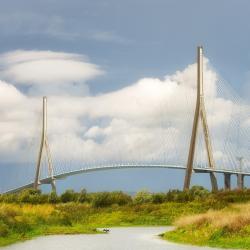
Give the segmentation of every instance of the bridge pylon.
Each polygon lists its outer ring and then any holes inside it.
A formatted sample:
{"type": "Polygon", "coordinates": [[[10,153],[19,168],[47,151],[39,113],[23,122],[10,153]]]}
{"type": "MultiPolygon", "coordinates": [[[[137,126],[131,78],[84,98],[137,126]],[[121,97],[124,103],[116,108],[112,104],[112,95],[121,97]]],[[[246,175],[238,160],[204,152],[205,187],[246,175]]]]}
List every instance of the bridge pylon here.
{"type": "Polygon", "coordinates": [[[48,166],[48,172],[51,179],[50,183],[53,191],[56,191],[56,187],[55,183],[54,172],[50,150],[49,145],[47,133],[47,98],[45,95],[43,98],[43,110],[42,129],[42,133],[40,146],[38,156],[36,168],[36,172],[35,176],[34,187],[36,189],[38,189],[38,186],[41,184],[39,179],[40,179],[41,164],[43,153],[47,154],[46,155],[48,166]]]}
{"type": "Polygon", "coordinates": [[[243,190],[244,188],[244,175],[242,173],[243,161],[244,159],[241,155],[240,157],[236,157],[239,162],[239,169],[241,173],[238,173],[237,176],[237,186],[239,190],[243,190]]]}
{"type": "MultiPolygon", "coordinates": [[[[192,171],[193,173],[193,165],[196,146],[197,137],[199,122],[201,119],[201,124],[203,131],[205,142],[208,161],[209,166],[211,170],[215,169],[215,165],[212,148],[208,125],[206,115],[204,96],[203,79],[203,49],[201,45],[197,49],[197,95],[195,113],[193,123],[192,133],[190,143],[188,158],[185,177],[183,190],[188,190],[190,186],[192,171]]],[[[218,190],[217,180],[214,172],[210,171],[210,178],[213,192],[218,190]]]]}

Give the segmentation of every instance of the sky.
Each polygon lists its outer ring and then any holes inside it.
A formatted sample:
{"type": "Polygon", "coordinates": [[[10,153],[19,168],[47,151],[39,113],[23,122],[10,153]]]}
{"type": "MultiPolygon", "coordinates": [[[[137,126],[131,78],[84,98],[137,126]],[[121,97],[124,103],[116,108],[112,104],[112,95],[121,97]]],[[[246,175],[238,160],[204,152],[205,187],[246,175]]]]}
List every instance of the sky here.
{"type": "MultiPolygon", "coordinates": [[[[49,106],[49,136],[54,157],[69,160],[72,149],[75,159],[89,161],[100,158],[112,160],[123,151],[122,160],[133,160],[139,153],[149,159],[157,156],[151,153],[160,145],[167,146],[154,138],[161,138],[162,128],[166,134],[174,134],[174,140],[180,134],[190,130],[190,125],[180,119],[186,111],[179,108],[186,105],[179,101],[174,109],[162,109],[178,94],[185,90],[192,96],[195,94],[195,65],[197,45],[203,45],[206,58],[206,77],[210,85],[208,96],[215,100],[211,109],[214,125],[215,136],[221,133],[229,111],[237,108],[226,100],[222,101],[216,97],[213,87],[217,78],[215,71],[219,73],[237,92],[247,100],[250,93],[250,26],[249,21],[250,3],[246,0],[195,1],[145,0],[107,0],[72,0],[45,0],[41,1],[21,0],[1,1],[0,10],[0,110],[2,114],[0,144],[1,168],[6,170],[11,161],[25,161],[28,148],[36,134],[40,133],[38,128],[42,96],[47,94],[49,106]],[[158,123],[165,124],[160,129],[158,123]]],[[[172,188],[182,188],[184,172],[165,170],[117,170],[89,174],[70,178],[58,184],[61,190],[70,187],[80,188],[85,187],[92,191],[119,189],[134,191],[144,188],[155,191],[162,191],[172,188]]],[[[209,187],[208,176],[194,176],[194,184],[204,184],[209,187]]],[[[179,150],[183,152],[181,162],[185,160],[187,151],[185,147],[179,150]]],[[[222,152],[216,150],[216,157],[221,157],[222,152]]],[[[185,141],[189,141],[188,132],[185,141]]],[[[33,152],[38,151],[34,145],[33,152]]],[[[249,122],[245,116],[247,126],[249,122]]]]}

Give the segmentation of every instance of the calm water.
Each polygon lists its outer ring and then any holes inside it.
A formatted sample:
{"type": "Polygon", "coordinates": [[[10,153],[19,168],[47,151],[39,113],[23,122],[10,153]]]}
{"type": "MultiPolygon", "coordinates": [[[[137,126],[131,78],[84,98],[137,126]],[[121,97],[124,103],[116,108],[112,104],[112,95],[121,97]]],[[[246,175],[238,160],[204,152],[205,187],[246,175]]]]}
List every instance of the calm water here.
{"type": "Polygon", "coordinates": [[[39,237],[39,238],[21,243],[16,244],[6,247],[0,249],[12,250],[187,250],[212,249],[210,248],[203,248],[190,246],[186,246],[170,243],[160,239],[157,235],[170,229],[170,227],[134,227],[132,228],[112,228],[110,233],[106,234],[90,235],[67,235],[39,237]]]}

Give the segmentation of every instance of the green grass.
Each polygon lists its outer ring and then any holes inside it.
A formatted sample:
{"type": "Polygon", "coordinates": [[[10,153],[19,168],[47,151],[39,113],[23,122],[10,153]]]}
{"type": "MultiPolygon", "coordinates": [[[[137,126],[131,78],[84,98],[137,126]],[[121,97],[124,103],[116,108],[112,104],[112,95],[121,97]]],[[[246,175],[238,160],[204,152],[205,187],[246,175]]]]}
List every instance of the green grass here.
{"type": "Polygon", "coordinates": [[[250,203],[246,204],[239,204],[231,205],[219,211],[209,211],[203,214],[191,216],[184,217],[177,220],[175,224],[177,228],[174,231],[166,232],[163,236],[164,239],[175,242],[195,245],[217,247],[225,248],[246,249],[250,249],[250,203]]]}
{"type": "Polygon", "coordinates": [[[0,203],[0,246],[7,245],[12,243],[29,239],[42,235],[59,234],[97,233],[96,228],[103,227],[126,226],[146,226],[171,225],[174,220],[184,214],[195,214],[206,211],[210,208],[198,202],[181,203],[175,202],[168,202],[170,203],[154,204],[149,203],[137,205],[132,204],[123,206],[114,205],[110,207],[100,208],[94,208],[87,204],[74,203],[58,204],[43,204],[39,205],[23,204],[10,204],[0,203]]]}
{"type": "Polygon", "coordinates": [[[238,249],[250,249],[250,235],[242,235],[238,234],[224,235],[223,230],[215,230],[212,232],[207,228],[208,229],[205,228],[198,230],[192,230],[186,229],[188,230],[179,229],[169,232],[165,233],[163,236],[164,239],[177,243],[188,244],[193,245],[206,246],[223,248],[238,249]]]}
{"type": "Polygon", "coordinates": [[[7,236],[3,237],[0,237],[0,246],[4,246],[12,244],[18,242],[32,239],[39,236],[52,235],[74,234],[89,234],[102,233],[100,232],[99,232],[95,229],[86,227],[81,225],[74,225],[70,227],[68,226],[40,226],[27,232],[23,234],[17,233],[11,233],[7,236]]]}
{"type": "Polygon", "coordinates": [[[240,247],[249,248],[250,222],[250,216],[246,218],[245,214],[250,214],[250,206],[246,203],[250,201],[250,190],[211,193],[201,187],[193,187],[190,191],[186,192],[175,190],[164,193],[152,194],[146,191],[139,192],[133,197],[121,192],[114,192],[88,193],[84,190],[79,193],[70,190],[57,197],[56,193],[46,194],[41,194],[41,192],[36,190],[26,190],[19,194],[5,195],[0,195],[0,246],[2,246],[44,235],[59,234],[99,233],[96,228],[106,227],[139,226],[154,226],[171,225],[177,220],[186,216],[191,216],[191,219],[182,220],[182,222],[175,231],[164,234],[164,238],[173,241],[191,244],[238,248],[240,247]],[[242,204],[231,206],[230,204],[236,202],[242,204]],[[224,218],[219,226],[217,222],[224,218]],[[218,212],[209,212],[212,210],[218,212]]]}

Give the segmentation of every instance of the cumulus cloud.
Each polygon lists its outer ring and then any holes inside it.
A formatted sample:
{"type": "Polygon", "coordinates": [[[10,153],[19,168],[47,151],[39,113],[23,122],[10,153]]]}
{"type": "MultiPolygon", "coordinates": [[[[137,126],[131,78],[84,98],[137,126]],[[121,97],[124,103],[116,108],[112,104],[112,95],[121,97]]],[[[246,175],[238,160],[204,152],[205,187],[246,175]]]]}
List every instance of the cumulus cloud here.
{"type": "Polygon", "coordinates": [[[30,88],[29,92],[32,94],[58,94],[63,93],[84,95],[89,90],[85,82],[96,77],[104,73],[97,65],[90,63],[86,57],[82,55],[69,53],[46,51],[30,51],[18,50],[16,51],[8,52],[0,55],[1,61],[0,65],[1,69],[0,73],[0,77],[17,85],[19,84],[29,86],[30,88]]]}
{"type": "MultiPolygon", "coordinates": [[[[93,96],[89,94],[85,96],[71,96],[55,91],[54,95],[48,97],[48,133],[53,160],[56,166],[58,161],[63,162],[65,166],[73,168],[76,161],[79,167],[88,164],[104,164],[108,162],[144,162],[182,164],[186,163],[192,125],[196,94],[196,64],[188,66],[183,70],[167,76],[163,79],[153,78],[143,78],[132,84],[119,90],[93,96]]],[[[100,74],[98,67],[89,65],[81,56],[72,54],[45,52],[34,52],[26,53],[18,51],[2,55],[4,68],[1,75],[16,85],[0,81],[0,96],[3,91],[0,108],[1,119],[0,128],[2,132],[0,136],[0,156],[2,160],[18,161],[27,159],[25,152],[30,151],[29,156],[35,161],[37,155],[41,129],[41,98],[34,95],[28,95],[20,91],[19,86],[27,80],[27,84],[45,86],[52,84],[51,79],[57,79],[64,87],[64,81],[69,83],[75,80],[85,81],[100,74]],[[15,72],[17,66],[29,64],[31,68],[38,66],[35,62],[44,63],[50,61],[42,70],[49,71],[46,77],[41,76],[35,74],[29,75],[27,71],[20,74],[7,72],[15,72]],[[67,72],[56,71],[50,73],[48,65],[61,60],[65,63],[69,61],[72,68],[67,72]],[[80,67],[87,67],[84,71],[80,71],[80,67]],[[76,64],[71,64],[72,59],[76,64]],[[78,72],[75,76],[72,72],[78,72]],[[93,67],[87,74],[89,68],[93,67]],[[43,85],[41,79],[45,81],[43,85]]],[[[248,153],[248,149],[244,151],[237,143],[237,135],[234,124],[239,115],[239,111],[247,108],[220,94],[218,90],[218,75],[209,66],[209,62],[205,59],[204,72],[204,85],[209,127],[213,142],[214,155],[217,163],[221,166],[227,165],[231,161],[225,154],[225,146],[237,147],[236,153],[248,153]]],[[[204,139],[199,136],[198,141],[199,146],[197,152],[204,156],[204,139]]],[[[247,130],[249,119],[246,113],[242,117],[241,127],[247,130]]],[[[197,155],[195,163],[199,164],[199,155],[197,155]]],[[[249,137],[244,137],[242,141],[248,141],[249,137]]]]}

